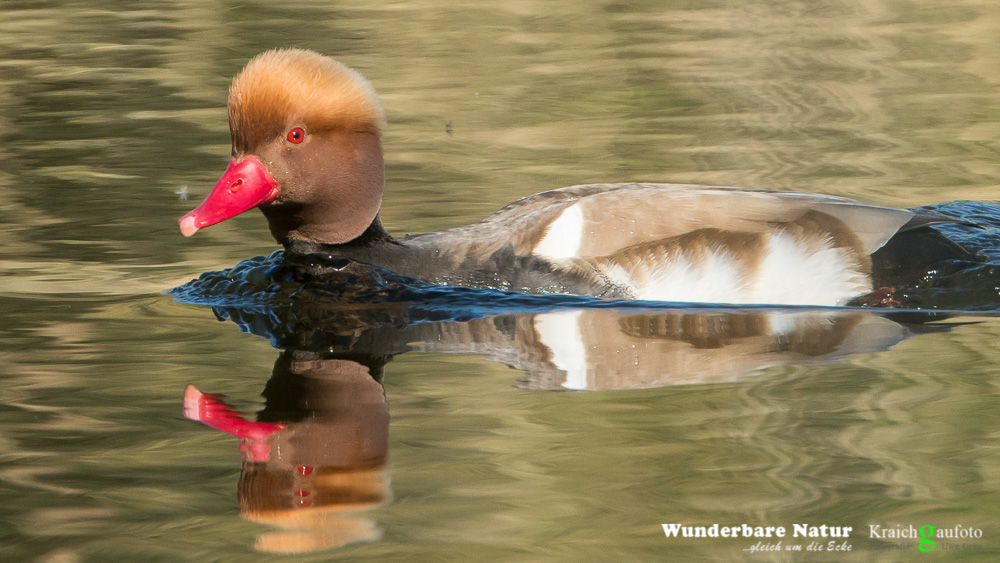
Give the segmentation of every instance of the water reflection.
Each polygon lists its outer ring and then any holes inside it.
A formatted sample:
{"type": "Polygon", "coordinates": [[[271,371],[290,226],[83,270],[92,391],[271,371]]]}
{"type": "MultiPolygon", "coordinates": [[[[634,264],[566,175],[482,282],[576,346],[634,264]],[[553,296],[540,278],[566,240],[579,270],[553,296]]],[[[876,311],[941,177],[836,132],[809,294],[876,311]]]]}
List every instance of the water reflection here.
{"type": "Polygon", "coordinates": [[[327,549],[379,537],[380,531],[372,520],[351,516],[356,511],[378,506],[390,498],[387,468],[389,412],[376,369],[350,359],[307,352],[285,351],[279,357],[263,393],[267,403],[254,422],[246,419],[227,405],[219,395],[204,394],[190,385],[184,395],[185,416],[240,438],[243,461],[238,491],[241,515],[248,520],[280,527],[282,531],[262,534],[254,545],[257,550],[271,552],[300,552],[327,549]]]}
{"type": "Polygon", "coordinates": [[[515,385],[525,389],[602,391],[730,382],[759,373],[764,367],[837,361],[852,355],[882,351],[915,334],[950,330],[948,324],[926,323],[941,318],[925,313],[896,313],[896,318],[863,310],[685,310],[560,309],[435,322],[413,304],[320,306],[315,300],[306,300],[309,306],[287,305],[256,311],[238,307],[215,306],[216,315],[239,325],[242,330],[270,338],[281,351],[263,391],[265,406],[252,421],[229,408],[220,395],[205,394],[190,385],[185,394],[185,416],[239,438],[243,460],[238,492],[242,517],[281,528],[259,536],[254,549],[270,552],[301,552],[322,550],[379,538],[382,533],[372,517],[357,512],[387,504],[391,497],[387,468],[389,409],[381,382],[387,363],[407,352],[474,353],[522,372],[515,385]]]}

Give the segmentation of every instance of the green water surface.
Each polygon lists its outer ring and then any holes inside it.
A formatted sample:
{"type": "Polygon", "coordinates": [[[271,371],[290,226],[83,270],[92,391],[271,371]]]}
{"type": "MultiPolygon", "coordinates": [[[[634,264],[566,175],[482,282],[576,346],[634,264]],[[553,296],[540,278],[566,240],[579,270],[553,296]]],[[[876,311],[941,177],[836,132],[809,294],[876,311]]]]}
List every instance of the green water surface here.
{"type": "MultiPolygon", "coordinates": [[[[309,48],[334,56],[368,76],[387,110],[385,226],[397,236],[467,224],[520,197],[565,185],[611,181],[657,181],[818,192],[903,207],[960,199],[995,200],[1000,192],[1000,13],[994,0],[647,1],[454,3],[431,0],[377,3],[314,1],[21,2],[0,2],[0,485],[0,559],[7,561],[282,561],[260,538],[301,532],[241,517],[237,440],[181,416],[185,385],[220,394],[242,412],[256,412],[278,352],[265,340],[218,321],[209,308],[178,304],[162,292],[191,278],[276,248],[256,211],[184,239],[175,220],[203,198],[230,159],[225,103],[230,78],[256,53],[278,45],[309,48]]],[[[778,560],[839,561],[996,560],[1000,551],[1000,319],[981,315],[950,318],[958,327],[909,336],[888,350],[863,352],[835,362],[779,362],[700,384],[580,392],[525,385],[525,370],[512,370],[483,352],[415,346],[385,366],[384,387],[391,419],[384,500],[347,515],[373,530],[361,540],[297,554],[297,561],[691,561],[778,560]],[[661,523],[850,526],[850,552],[749,552],[756,539],[666,538],[661,523]],[[916,540],[899,540],[906,550],[886,551],[889,540],[870,540],[870,525],[981,528],[969,549],[918,552],[916,540]]]]}

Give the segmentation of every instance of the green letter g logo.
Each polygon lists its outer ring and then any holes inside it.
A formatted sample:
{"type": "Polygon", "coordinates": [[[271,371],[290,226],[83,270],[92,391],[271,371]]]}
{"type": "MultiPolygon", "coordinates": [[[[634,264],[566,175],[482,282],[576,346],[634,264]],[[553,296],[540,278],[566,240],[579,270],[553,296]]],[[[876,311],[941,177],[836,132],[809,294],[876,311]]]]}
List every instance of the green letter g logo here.
{"type": "Polygon", "coordinates": [[[934,527],[925,525],[920,528],[920,535],[926,539],[921,539],[919,543],[918,549],[925,552],[933,551],[937,545],[932,539],[935,529],[934,527]]]}

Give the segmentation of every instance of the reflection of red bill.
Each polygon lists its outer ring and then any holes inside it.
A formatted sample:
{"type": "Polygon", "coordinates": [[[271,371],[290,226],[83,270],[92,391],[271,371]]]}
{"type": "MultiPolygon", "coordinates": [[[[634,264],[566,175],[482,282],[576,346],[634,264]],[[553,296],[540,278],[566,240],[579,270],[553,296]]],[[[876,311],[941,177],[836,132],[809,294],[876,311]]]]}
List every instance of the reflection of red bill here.
{"type": "Polygon", "coordinates": [[[231,406],[222,401],[222,395],[201,393],[195,386],[188,384],[183,399],[185,417],[247,441],[239,446],[240,451],[249,455],[252,461],[262,462],[267,460],[270,452],[270,445],[265,442],[273,434],[285,428],[283,424],[248,421],[242,418],[242,414],[233,410],[231,406]]]}
{"type": "Polygon", "coordinates": [[[262,204],[272,201],[279,194],[279,186],[267,169],[256,156],[250,156],[238,161],[234,157],[222,176],[206,199],[195,209],[183,216],[179,221],[181,231],[184,236],[189,237],[202,228],[221,222],[262,204]]]}

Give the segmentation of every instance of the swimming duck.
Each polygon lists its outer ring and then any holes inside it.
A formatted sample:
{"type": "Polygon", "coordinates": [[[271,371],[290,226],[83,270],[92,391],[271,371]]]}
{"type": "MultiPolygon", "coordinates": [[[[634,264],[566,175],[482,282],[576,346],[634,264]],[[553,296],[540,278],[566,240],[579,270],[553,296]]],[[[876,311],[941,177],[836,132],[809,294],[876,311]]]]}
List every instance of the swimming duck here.
{"type": "MultiPolygon", "coordinates": [[[[264,213],[273,236],[292,255],[314,255],[369,264],[436,284],[496,288],[533,293],[566,293],[607,298],[741,304],[842,305],[871,292],[882,272],[896,272],[904,248],[927,241],[945,252],[962,253],[926,226],[952,220],[944,216],[871,205],[840,197],[722,187],[644,183],[579,185],[535,194],[508,205],[477,224],[398,239],[389,235],[378,220],[384,182],[381,136],[385,123],[384,111],[371,84],[357,72],[331,58],[307,50],[285,49],[264,52],[251,60],[232,82],[228,103],[233,155],[228,167],[205,201],[178,221],[185,236],[256,207],[264,213]]],[[[926,251],[909,252],[926,258],[926,251]]]]}

